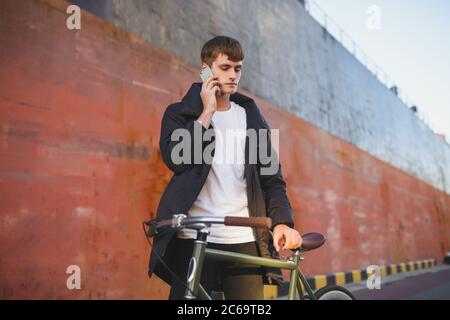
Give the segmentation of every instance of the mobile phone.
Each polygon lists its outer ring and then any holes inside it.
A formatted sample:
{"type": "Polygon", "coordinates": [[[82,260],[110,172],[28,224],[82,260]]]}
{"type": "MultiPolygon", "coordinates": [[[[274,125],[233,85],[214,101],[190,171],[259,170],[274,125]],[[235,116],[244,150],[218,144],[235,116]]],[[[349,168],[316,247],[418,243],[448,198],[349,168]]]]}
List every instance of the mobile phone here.
{"type": "Polygon", "coordinates": [[[207,77],[209,76],[213,76],[213,74],[209,66],[207,64],[206,68],[205,68],[201,71],[200,76],[203,82],[205,82],[207,77]]]}

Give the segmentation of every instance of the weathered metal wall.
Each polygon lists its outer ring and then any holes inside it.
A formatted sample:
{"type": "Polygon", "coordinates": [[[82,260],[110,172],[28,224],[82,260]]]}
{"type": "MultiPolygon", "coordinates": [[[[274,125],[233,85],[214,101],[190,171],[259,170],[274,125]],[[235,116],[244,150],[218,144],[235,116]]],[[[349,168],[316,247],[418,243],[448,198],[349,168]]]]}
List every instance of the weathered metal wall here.
{"type": "MultiPolygon", "coordinates": [[[[156,276],[149,280],[146,276],[149,247],[142,233],[141,222],[153,215],[162,192],[170,177],[170,172],[162,163],[158,150],[160,120],[166,106],[180,98],[198,75],[196,67],[130,33],[122,31],[82,11],[82,30],[70,31],[65,27],[67,2],[60,1],[8,1],[0,1],[0,298],[98,299],[119,298],[165,298],[168,289],[156,276]],[[81,290],[68,290],[66,269],[70,264],[81,267],[81,290]]],[[[273,128],[280,128],[280,155],[298,227],[301,232],[322,231],[329,239],[324,247],[307,255],[305,270],[308,275],[366,267],[370,265],[431,258],[440,259],[450,248],[450,196],[374,157],[353,145],[283,110],[278,106],[254,96],[273,128]]]]}
{"type": "Polygon", "coordinates": [[[149,1],[145,0],[103,0],[93,8],[87,0],[72,0],[88,7],[97,14],[111,21],[117,26],[138,33],[145,39],[176,54],[195,66],[200,66],[200,49],[204,42],[218,34],[230,35],[240,40],[246,53],[245,68],[241,86],[285,110],[314,124],[368,152],[372,155],[409,173],[443,191],[450,192],[450,145],[442,141],[426,126],[390,91],[382,84],[307,13],[300,0],[184,0],[149,1]]]}

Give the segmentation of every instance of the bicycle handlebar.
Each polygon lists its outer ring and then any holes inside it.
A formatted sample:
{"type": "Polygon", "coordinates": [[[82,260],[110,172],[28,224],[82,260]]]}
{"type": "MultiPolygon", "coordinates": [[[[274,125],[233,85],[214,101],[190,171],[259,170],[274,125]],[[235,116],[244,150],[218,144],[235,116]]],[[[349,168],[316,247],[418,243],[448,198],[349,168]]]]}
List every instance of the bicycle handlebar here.
{"type": "Polygon", "coordinates": [[[272,225],[272,219],[267,217],[236,217],[228,216],[224,218],[224,224],[230,226],[246,226],[260,228],[270,229],[272,225]]]}
{"type": "Polygon", "coordinates": [[[144,223],[150,228],[146,233],[148,237],[152,237],[157,234],[160,229],[164,227],[169,226],[173,228],[179,228],[185,226],[191,225],[212,224],[222,224],[228,226],[244,226],[259,228],[265,228],[270,229],[272,225],[272,221],[271,218],[265,217],[236,217],[232,216],[220,217],[203,216],[199,217],[188,217],[183,214],[177,214],[172,216],[174,218],[158,221],[155,219],[144,223]]]}

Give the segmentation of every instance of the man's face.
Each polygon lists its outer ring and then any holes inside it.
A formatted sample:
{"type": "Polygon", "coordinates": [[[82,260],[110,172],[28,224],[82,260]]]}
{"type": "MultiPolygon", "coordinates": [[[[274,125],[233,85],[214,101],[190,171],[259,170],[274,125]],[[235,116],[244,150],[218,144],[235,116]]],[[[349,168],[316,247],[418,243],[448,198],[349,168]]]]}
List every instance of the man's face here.
{"type": "MultiPolygon", "coordinates": [[[[236,62],[229,60],[227,55],[223,54],[219,54],[219,55],[213,63],[211,68],[213,75],[218,77],[221,94],[234,94],[237,90],[238,85],[241,75],[242,61],[236,62]]],[[[202,70],[206,65],[207,64],[202,64],[202,70]]]]}

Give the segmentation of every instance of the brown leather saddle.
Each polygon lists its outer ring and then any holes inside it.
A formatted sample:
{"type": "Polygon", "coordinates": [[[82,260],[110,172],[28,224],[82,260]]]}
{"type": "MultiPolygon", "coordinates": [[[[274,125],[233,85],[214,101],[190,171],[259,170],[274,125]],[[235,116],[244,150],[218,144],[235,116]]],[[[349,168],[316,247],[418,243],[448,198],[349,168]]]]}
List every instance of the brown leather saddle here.
{"type": "Polygon", "coordinates": [[[308,251],[319,248],[320,247],[325,243],[326,239],[322,234],[312,232],[314,233],[309,233],[302,235],[303,242],[302,243],[301,249],[305,250],[303,251],[308,251]]]}

